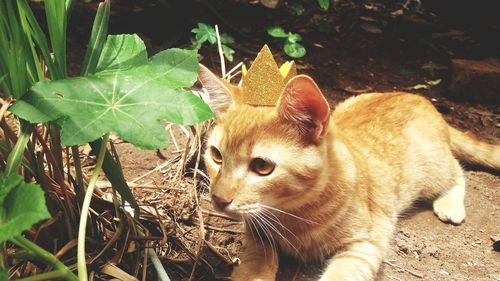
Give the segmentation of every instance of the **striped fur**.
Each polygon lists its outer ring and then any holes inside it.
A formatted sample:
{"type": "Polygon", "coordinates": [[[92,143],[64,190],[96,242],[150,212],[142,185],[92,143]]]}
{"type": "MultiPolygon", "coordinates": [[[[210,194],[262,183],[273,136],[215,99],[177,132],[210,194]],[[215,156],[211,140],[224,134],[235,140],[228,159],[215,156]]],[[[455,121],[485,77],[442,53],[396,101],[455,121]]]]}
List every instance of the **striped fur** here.
{"type": "MultiPolygon", "coordinates": [[[[498,169],[500,164],[500,146],[482,143],[448,126],[441,116],[425,98],[405,93],[373,93],[353,97],[338,105],[327,122],[309,109],[327,110],[320,98],[304,99],[293,104],[294,117],[283,114],[283,102],[276,107],[257,107],[233,103],[226,106],[227,110],[217,113],[217,124],[208,137],[205,160],[211,181],[211,193],[231,203],[222,210],[228,214],[243,219],[247,227],[245,250],[240,254],[241,264],[233,271],[232,280],[275,280],[278,264],[278,253],[284,253],[306,261],[329,258],[320,280],[372,280],[376,275],[388,247],[399,214],[421,197],[434,199],[434,211],[442,221],[459,224],[465,219],[464,198],[464,181],[461,167],[455,157],[498,169]],[[256,156],[268,159],[276,164],[274,172],[267,176],[260,176],[251,171],[249,164],[256,156]],[[222,153],[223,161],[221,165],[215,163],[210,154],[210,147],[215,147],[222,153]],[[319,124],[327,124],[324,133],[318,133],[319,124]],[[307,126],[300,120],[307,120],[307,126]]],[[[295,80],[294,92],[308,89],[301,94],[322,95],[320,91],[311,86],[312,79],[307,77],[295,80]]]]}

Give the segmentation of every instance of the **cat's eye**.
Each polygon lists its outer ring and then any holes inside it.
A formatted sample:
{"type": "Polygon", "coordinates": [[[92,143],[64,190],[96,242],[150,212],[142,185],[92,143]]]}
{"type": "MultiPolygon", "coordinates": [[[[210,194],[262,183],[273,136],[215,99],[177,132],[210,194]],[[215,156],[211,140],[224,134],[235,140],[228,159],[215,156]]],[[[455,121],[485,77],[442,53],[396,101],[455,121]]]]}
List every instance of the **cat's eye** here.
{"type": "Polygon", "coordinates": [[[211,146],[210,149],[210,154],[212,159],[215,163],[221,165],[223,160],[221,152],[216,148],[213,146],[211,146]]]}
{"type": "Polygon", "coordinates": [[[251,170],[261,176],[265,176],[269,175],[273,172],[275,168],[275,164],[272,162],[268,160],[261,158],[255,158],[251,161],[250,166],[251,170]]]}

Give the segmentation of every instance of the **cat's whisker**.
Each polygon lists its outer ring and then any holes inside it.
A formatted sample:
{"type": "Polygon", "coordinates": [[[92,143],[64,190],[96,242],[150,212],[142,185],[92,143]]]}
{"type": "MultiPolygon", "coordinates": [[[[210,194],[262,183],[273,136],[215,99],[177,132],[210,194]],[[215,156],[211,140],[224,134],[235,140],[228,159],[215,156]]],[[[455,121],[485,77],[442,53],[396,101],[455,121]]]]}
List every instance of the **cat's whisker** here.
{"type": "MultiPolygon", "coordinates": [[[[259,229],[256,224],[258,224],[258,223],[253,221],[251,216],[246,220],[254,227],[256,232],[263,247],[264,254],[266,261],[267,259],[267,253],[265,243],[261,235],[260,234],[259,229]]],[[[253,228],[249,225],[250,229],[251,229],[253,228]]],[[[253,234],[253,231],[251,230],[252,232],[253,234]]]]}
{"type": "Polygon", "coordinates": [[[257,212],[256,214],[255,212],[254,217],[258,225],[259,225],[261,230],[263,230],[264,234],[269,242],[271,247],[275,253],[277,250],[276,243],[271,232],[270,231],[268,226],[267,226],[257,212]]]}
{"type": "Polygon", "coordinates": [[[262,216],[264,214],[262,213],[258,213],[257,215],[266,226],[272,230],[286,242],[296,251],[299,256],[300,254],[300,252],[291,241],[284,236],[276,227],[276,226],[267,220],[266,217],[262,216]]]}
{"type": "Polygon", "coordinates": [[[277,208],[272,207],[267,205],[261,204],[259,204],[260,207],[268,209],[279,212],[297,219],[303,221],[307,223],[314,224],[316,224],[320,225],[320,223],[310,220],[306,219],[290,213],[277,208]]]}
{"type": "Polygon", "coordinates": [[[248,227],[248,228],[250,231],[252,237],[255,242],[256,240],[256,238],[253,232],[253,229],[248,220],[245,219],[243,215],[239,215],[241,216],[241,219],[244,223],[245,221],[245,226],[248,227]]]}
{"type": "Polygon", "coordinates": [[[278,226],[285,230],[289,233],[298,241],[302,244],[302,241],[298,238],[294,232],[293,232],[282,223],[276,215],[269,210],[267,209],[262,209],[261,215],[265,216],[272,221],[278,224],[278,226]]]}

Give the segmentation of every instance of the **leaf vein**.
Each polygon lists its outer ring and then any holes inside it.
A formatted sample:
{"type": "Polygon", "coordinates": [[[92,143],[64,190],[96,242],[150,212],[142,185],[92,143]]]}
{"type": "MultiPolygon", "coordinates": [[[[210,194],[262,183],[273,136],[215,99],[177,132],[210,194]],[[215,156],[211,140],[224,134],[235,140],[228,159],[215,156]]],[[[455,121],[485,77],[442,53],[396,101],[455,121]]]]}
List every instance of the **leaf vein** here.
{"type": "Polygon", "coordinates": [[[117,103],[118,103],[148,83],[161,77],[166,75],[177,68],[177,66],[181,65],[191,58],[192,57],[187,57],[178,63],[174,65],[170,68],[164,72],[147,80],[133,88],[127,93],[118,100],[117,103]]]}

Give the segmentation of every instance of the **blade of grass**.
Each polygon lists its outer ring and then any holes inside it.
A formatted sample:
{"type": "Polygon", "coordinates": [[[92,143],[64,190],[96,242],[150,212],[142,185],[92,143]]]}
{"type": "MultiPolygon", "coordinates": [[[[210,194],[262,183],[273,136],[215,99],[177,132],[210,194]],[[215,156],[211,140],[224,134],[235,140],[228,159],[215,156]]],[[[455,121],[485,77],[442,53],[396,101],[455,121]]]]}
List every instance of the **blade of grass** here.
{"type": "Polygon", "coordinates": [[[65,5],[66,13],[66,18],[67,16],[66,20],[68,21],[70,17],[71,13],[72,12],[75,1],[73,0],[66,0],[66,7],[65,5]]]}
{"type": "Polygon", "coordinates": [[[48,28],[51,46],[54,54],[54,60],[55,64],[59,71],[60,77],[51,77],[54,79],[60,79],[65,78],[67,73],[66,64],[66,28],[67,24],[66,9],[66,1],[44,1],[48,28]]]}
{"type": "Polygon", "coordinates": [[[110,1],[106,0],[105,2],[100,3],[94,21],[90,39],[87,48],[85,57],[83,63],[82,71],[81,72],[84,76],[89,74],[94,73],[99,60],[100,55],[106,40],[108,29],[109,18],[110,12],[110,1]]]}
{"type": "Polygon", "coordinates": [[[50,55],[50,51],[48,45],[46,36],[42,30],[31,9],[26,1],[27,0],[19,0],[18,2],[19,8],[25,16],[31,30],[30,31],[32,37],[34,41],[37,45],[43,57],[45,63],[52,77],[62,77],[62,75],[55,66],[52,58],[50,55]]]}
{"type": "Polygon", "coordinates": [[[7,162],[6,170],[5,171],[6,175],[10,175],[18,170],[23,158],[25,148],[30,139],[31,134],[33,126],[27,122],[21,119],[21,127],[20,134],[16,143],[8,157],[7,162]]]}
{"type": "Polygon", "coordinates": [[[17,1],[5,1],[5,6],[1,5],[2,13],[2,24],[0,38],[2,52],[0,52],[2,56],[0,60],[2,65],[2,71],[9,74],[8,80],[10,80],[9,84],[10,88],[6,93],[11,95],[17,99],[23,95],[29,87],[28,82],[27,64],[26,59],[30,55],[27,52],[27,43],[19,21],[19,16],[17,10],[17,1]]]}
{"type": "MultiPolygon", "coordinates": [[[[33,84],[34,82],[44,80],[44,76],[40,60],[37,53],[35,49],[35,45],[33,42],[32,36],[27,31],[26,37],[28,50],[32,53],[30,58],[26,60],[27,64],[26,66],[30,79],[30,84],[33,84]]],[[[28,24],[26,18],[21,10],[19,10],[21,26],[22,30],[29,30],[28,24]]]]}

